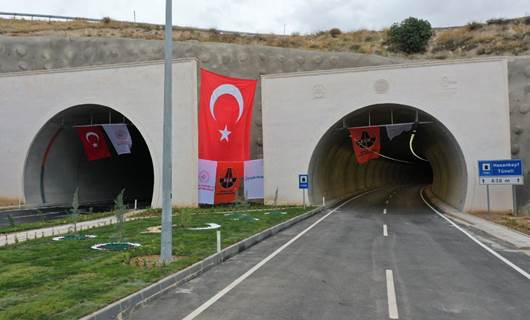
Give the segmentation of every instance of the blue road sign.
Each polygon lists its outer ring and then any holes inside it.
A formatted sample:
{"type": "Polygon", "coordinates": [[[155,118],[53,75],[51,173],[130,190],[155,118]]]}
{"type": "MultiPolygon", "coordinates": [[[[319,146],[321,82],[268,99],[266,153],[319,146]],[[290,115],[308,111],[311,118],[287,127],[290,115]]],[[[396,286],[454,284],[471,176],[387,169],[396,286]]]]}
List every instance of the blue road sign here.
{"type": "Polygon", "coordinates": [[[524,184],[523,172],[523,165],[522,160],[515,159],[511,160],[482,160],[478,161],[480,184],[524,184]]]}
{"type": "Polygon", "coordinates": [[[306,174],[299,174],[299,189],[308,189],[309,187],[308,175],[306,174]]]}

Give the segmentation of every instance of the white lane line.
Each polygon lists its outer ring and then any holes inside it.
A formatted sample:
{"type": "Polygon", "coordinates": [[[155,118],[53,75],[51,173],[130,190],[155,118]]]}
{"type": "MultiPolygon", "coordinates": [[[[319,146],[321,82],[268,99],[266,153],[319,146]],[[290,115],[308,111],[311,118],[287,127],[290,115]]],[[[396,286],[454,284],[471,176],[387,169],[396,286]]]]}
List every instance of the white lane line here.
{"type": "Polygon", "coordinates": [[[384,207],[383,214],[387,214],[387,209],[385,208],[384,207]]]}
{"type": "Polygon", "coordinates": [[[186,316],[183,320],[190,320],[194,319],[234,288],[255,272],[273,258],[314,227],[329,216],[348,203],[365,195],[374,192],[379,189],[375,189],[361,194],[346,201],[319,219],[290,240],[250,269],[219,292],[192,312],[186,316]]]}
{"type": "Polygon", "coordinates": [[[424,203],[432,210],[441,217],[447,221],[453,226],[463,233],[472,240],[484,249],[500,260],[519,273],[529,280],[530,280],[530,274],[525,271],[521,268],[510,261],[492,249],[481,242],[465,230],[463,229],[451,220],[441,213],[427,202],[423,195],[423,188],[420,192],[420,196],[424,203]]]}
{"type": "Polygon", "coordinates": [[[388,229],[386,224],[384,224],[383,227],[383,233],[384,237],[388,237],[388,229]]]}
{"type": "Polygon", "coordinates": [[[397,304],[396,295],[392,270],[387,269],[386,272],[387,295],[388,301],[388,310],[389,318],[392,319],[398,319],[398,309],[397,304]]]}

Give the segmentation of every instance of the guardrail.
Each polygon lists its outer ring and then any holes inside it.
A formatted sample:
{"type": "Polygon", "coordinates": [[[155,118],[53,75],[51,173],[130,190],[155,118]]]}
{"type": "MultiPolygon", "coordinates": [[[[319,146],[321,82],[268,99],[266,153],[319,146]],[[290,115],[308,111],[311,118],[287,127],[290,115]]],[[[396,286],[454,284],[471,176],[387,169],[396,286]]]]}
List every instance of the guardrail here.
{"type": "MultiPolygon", "coordinates": [[[[72,21],[79,20],[91,22],[102,22],[105,18],[98,19],[90,18],[79,17],[63,16],[52,15],[38,14],[27,13],[5,12],[0,12],[0,16],[10,17],[14,18],[19,17],[32,19],[49,20],[47,21],[57,20],[72,21]]],[[[174,26],[173,29],[186,29],[207,32],[216,32],[220,34],[232,34],[242,36],[256,37],[261,36],[265,36],[286,37],[286,35],[282,35],[270,33],[259,33],[243,32],[226,30],[222,30],[214,28],[203,28],[180,26],[174,26]]],[[[162,24],[158,24],[138,22],[129,21],[121,20],[115,20],[113,19],[111,20],[120,23],[134,24],[143,25],[149,25],[161,27],[165,26],[162,24]]]]}

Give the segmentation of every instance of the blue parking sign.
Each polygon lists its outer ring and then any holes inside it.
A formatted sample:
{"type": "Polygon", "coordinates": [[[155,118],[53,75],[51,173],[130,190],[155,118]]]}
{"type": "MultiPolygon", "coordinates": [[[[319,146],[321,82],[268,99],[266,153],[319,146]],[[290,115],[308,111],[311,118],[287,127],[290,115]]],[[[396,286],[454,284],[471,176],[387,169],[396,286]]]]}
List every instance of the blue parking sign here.
{"type": "Polygon", "coordinates": [[[309,183],[308,174],[299,174],[299,189],[308,189],[309,187],[309,183]]]}

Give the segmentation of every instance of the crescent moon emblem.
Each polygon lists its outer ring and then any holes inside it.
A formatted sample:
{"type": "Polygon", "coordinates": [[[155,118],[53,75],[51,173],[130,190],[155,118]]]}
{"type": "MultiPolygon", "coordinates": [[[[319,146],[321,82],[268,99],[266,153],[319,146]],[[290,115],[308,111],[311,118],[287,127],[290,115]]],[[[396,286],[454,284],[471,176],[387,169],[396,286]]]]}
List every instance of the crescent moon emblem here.
{"type": "Polygon", "coordinates": [[[85,134],[85,138],[88,142],[90,140],[88,139],[92,136],[97,137],[95,138],[99,141],[100,138],[99,135],[93,132],[88,132],[85,134]]]}
{"type": "Polygon", "coordinates": [[[215,104],[218,99],[223,95],[227,94],[233,96],[236,100],[238,104],[239,108],[239,113],[237,118],[236,123],[239,121],[242,116],[244,111],[244,107],[243,98],[240,90],[235,86],[231,84],[224,84],[217,87],[212,93],[209,106],[212,117],[216,120],[215,113],[215,104]]]}

